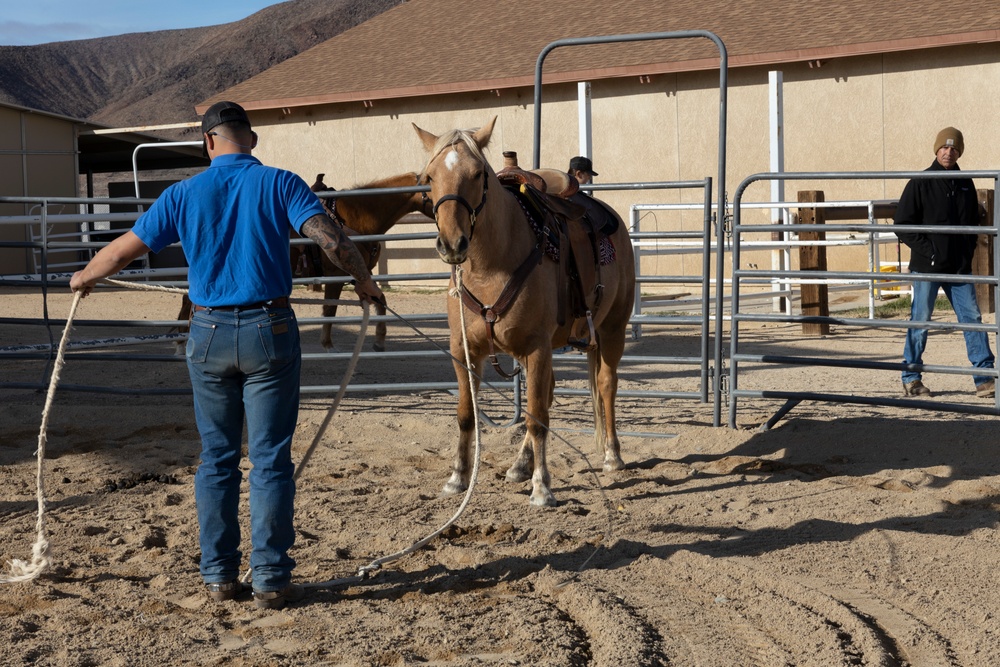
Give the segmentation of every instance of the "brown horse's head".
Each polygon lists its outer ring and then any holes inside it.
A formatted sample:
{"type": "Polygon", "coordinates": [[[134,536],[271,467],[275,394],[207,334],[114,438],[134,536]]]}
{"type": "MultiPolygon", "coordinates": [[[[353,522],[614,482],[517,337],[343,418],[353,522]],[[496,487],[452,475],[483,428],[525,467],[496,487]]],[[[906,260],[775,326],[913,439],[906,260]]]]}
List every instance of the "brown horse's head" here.
{"type": "Polygon", "coordinates": [[[482,151],[489,142],[496,120],[495,116],[490,122],[477,130],[456,130],[437,136],[413,125],[431,157],[420,176],[420,182],[431,186],[430,198],[433,203],[433,215],[438,229],[437,250],[444,262],[458,265],[465,261],[475,229],[476,218],[486,205],[490,172],[489,165],[482,151]]]}

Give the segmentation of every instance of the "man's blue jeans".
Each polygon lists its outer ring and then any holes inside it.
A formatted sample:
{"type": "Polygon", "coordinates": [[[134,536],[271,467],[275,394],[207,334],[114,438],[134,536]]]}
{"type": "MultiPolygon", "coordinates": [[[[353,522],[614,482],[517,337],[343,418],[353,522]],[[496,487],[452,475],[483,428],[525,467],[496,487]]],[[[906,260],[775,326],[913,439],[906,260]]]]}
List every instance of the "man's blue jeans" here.
{"type": "MultiPolygon", "coordinates": [[[[914,281],[910,321],[930,321],[939,288],[943,289],[956,314],[959,323],[981,323],[982,319],[976,298],[975,286],[970,283],[954,283],[927,281],[914,281]]],[[[990,347],[988,333],[979,331],[963,331],[968,359],[975,368],[993,368],[995,359],[990,347]]],[[[928,329],[911,328],[907,330],[903,361],[907,364],[922,364],[922,355],[926,345],[928,329]]],[[[903,370],[901,382],[906,383],[921,379],[920,371],[903,370]]],[[[979,385],[990,380],[991,376],[978,376],[973,376],[974,384],[979,385]]]]}
{"type": "Polygon", "coordinates": [[[294,541],[293,510],[295,489],[290,446],[297,421],[301,359],[298,325],[291,309],[198,310],[192,318],[186,353],[194,397],[195,417],[202,440],[201,462],[195,477],[195,495],[200,528],[201,574],[206,583],[228,582],[239,578],[241,559],[238,511],[241,479],[240,462],[244,418],[247,426],[249,458],[252,466],[249,476],[249,500],[252,549],[250,560],[255,591],[282,590],[290,581],[294,562],[287,554],[294,541]]]}

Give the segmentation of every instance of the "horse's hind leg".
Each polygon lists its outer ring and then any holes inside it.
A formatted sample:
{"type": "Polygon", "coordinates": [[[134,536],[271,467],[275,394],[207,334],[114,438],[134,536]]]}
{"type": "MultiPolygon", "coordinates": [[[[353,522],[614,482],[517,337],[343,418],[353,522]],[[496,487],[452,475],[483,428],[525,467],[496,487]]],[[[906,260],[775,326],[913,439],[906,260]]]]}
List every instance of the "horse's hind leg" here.
{"type": "MultiPolygon", "coordinates": [[[[191,317],[192,305],[189,296],[185,293],[182,297],[182,304],[178,315],[177,320],[190,322],[191,317]]],[[[185,354],[186,342],[178,340],[174,343],[176,356],[181,356],[185,354]]],[[[189,330],[188,324],[181,324],[170,331],[174,332],[187,334],[189,330]]]]}
{"type": "MultiPolygon", "coordinates": [[[[336,300],[340,298],[343,287],[343,283],[335,282],[337,283],[325,283],[324,299],[328,301],[336,300]]],[[[321,342],[322,346],[327,350],[332,349],[332,324],[325,321],[322,325],[321,342]]],[[[324,317],[335,317],[337,312],[337,305],[333,304],[323,304],[322,312],[324,317]]]]}
{"type": "Polygon", "coordinates": [[[623,469],[625,464],[620,454],[620,442],[617,432],[615,404],[618,386],[618,377],[617,368],[624,349],[624,335],[620,336],[620,342],[613,336],[601,337],[601,345],[595,350],[588,351],[588,370],[594,414],[595,440],[599,451],[604,453],[603,470],[607,472],[623,469]]]}
{"type": "MultiPolygon", "coordinates": [[[[383,320],[376,323],[375,332],[375,339],[373,343],[373,349],[376,351],[381,352],[385,350],[385,342],[387,330],[386,324],[383,320]]],[[[376,302],[375,309],[377,315],[384,317],[386,313],[386,309],[384,305],[376,302]]]]}
{"type": "MultiPolygon", "coordinates": [[[[375,273],[376,267],[378,263],[383,247],[380,242],[370,242],[363,244],[359,244],[359,249],[363,250],[366,257],[366,264],[370,272],[375,273]]],[[[385,351],[385,342],[387,330],[385,321],[380,321],[376,323],[375,332],[375,339],[373,343],[373,350],[380,352],[385,351]]],[[[375,309],[378,316],[384,317],[386,313],[386,309],[384,305],[380,303],[376,303],[375,309]]]]}
{"type": "Polygon", "coordinates": [[[519,448],[517,457],[514,462],[506,472],[505,478],[507,482],[516,483],[520,483],[530,479],[534,466],[534,454],[532,440],[530,432],[526,431],[519,448]]]}

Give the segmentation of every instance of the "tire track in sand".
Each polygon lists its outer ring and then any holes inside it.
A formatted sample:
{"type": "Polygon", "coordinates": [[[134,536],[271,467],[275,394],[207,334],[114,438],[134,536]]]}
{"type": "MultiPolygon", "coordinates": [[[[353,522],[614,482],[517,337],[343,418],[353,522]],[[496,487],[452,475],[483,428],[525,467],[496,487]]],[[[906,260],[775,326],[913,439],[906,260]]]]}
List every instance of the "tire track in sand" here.
{"type": "MultiPolygon", "coordinates": [[[[655,606],[634,609],[661,635],[665,653],[670,665],[817,665],[852,664],[885,667],[936,666],[955,667],[959,665],[946,639],[921,620],[883,599],[819,582],[779,576],[744,559],[717,558],[681,550],[665,559],[644,555],[618,570],[618,587],[606,586],[627,603],[637,597],[629,592],[652,581],[664,582],[655,606]]],[[[605,572],[602,583],[610,582],[605,572]]]]}

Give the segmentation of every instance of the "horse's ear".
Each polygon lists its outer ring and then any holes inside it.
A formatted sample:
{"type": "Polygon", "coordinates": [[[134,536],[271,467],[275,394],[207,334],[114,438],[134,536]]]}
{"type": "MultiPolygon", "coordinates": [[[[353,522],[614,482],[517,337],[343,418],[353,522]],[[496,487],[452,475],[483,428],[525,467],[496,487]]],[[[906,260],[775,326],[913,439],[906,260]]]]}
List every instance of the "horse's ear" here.
{"type": "Polygon", "coordinates": [[[473,135],[474,140],[480,149],[484,149],[489,142],[493,130],[498,116],[494,116],[490,122],[477,130],[473,135]]]}
{"type": "Polygon", "coordinates": [[[415,123],[411,123],[422,142],[426,150],[429,152],[434,148],[438,139],[437,136],[419,127],[415,123]]]}

